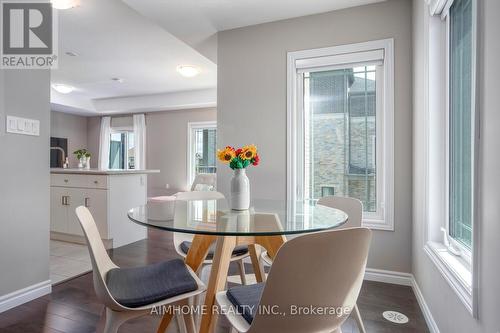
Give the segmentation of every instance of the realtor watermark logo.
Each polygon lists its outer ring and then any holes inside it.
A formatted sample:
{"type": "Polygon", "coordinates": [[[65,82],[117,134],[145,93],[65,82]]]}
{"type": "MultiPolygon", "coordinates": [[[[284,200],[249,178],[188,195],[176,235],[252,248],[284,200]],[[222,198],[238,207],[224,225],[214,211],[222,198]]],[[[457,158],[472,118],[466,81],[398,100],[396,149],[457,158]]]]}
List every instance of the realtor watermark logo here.
{"type": "Polygon", "coordinates": [[[56,12],[53,10],[52,5],[49,1],[0,1],[0,16],[2,20],[1,47],[0,55],[1,59],[0,67],[4,69],[48,69],[57,67],[57,21],[56,12]]]}

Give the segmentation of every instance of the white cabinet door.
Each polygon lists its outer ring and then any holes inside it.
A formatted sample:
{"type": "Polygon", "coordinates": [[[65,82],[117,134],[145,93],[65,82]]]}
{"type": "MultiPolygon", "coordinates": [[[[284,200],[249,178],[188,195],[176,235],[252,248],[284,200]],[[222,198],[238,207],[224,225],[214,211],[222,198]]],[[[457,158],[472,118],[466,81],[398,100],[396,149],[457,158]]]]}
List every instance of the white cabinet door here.
{"type": "Polygon", "coordinates": [[[109,239],[108,233],[107,212],[107,199],[108,191],[100,189],[86,189],[85,192],[85,196],[84,200],[85,204],[90,211],[97,225],[101,238],[105,239],[109,239]]]}
{"type": "Polygon", "coordinates": [[[78,219],[76,215],[75,209],[79,206],[85,205],[84,194],[84,190],[77,188],[68,188],[69,203],[68,208],[68,226],[67,233],[74,235],[82,236],[84,235],[78,219]]]}
{"type": "Polygon", "coordinates": [[[67,233],[67,207],[69,207],[65,205],[65,198],[68,194],[67,189],[58,187],[51,187],[51,202],[50,221],[51,231],[63,233],[67,233]]]}

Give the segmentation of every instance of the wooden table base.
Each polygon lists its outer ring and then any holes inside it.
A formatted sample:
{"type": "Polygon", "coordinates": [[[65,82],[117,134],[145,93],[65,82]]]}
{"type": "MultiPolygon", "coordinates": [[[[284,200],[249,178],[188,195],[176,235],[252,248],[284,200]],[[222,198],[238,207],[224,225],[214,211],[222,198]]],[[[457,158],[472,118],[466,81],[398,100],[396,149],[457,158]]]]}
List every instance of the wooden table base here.
{"type": "MultiPolygon", "coordinates": [[[[215,296],[217,292],[224,290],[227,279],[232,253],[235,247],[239,245],[248,245],[251,259],[257,282],[261,282],[265,281],[265,273],[259,259],[260,253],[260,248],[255,245],[260,245],[268,251],[269,255],[273,258],[287,239],[283,236],[223,236],[201,235],[195,235],[191,246],[185,261],[196,273],[203,263],[207,255],[209,248],[214,241],[216,241],[216,247],[213,259],[209,281],[205,297],[205,303],[203,309],[204,313],[201,322],[199,332],[204,333],[214,332],[216,322],[214,314],[215,300],[215,296]]],[[[164,333],[172,318],[166,314],[163,318],[158,328],[157,333],[164,333]]]]}

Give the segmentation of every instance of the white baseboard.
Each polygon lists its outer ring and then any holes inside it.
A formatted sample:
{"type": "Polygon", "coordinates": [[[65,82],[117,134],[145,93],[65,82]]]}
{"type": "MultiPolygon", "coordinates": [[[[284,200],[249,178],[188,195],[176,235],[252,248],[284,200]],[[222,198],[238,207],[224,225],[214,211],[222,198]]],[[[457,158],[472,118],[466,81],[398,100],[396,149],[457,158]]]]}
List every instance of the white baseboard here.
{"type": "Polygon", "coordinates": [[[52,286],[51,285],[51,280],[47,280],[30,286],[13,292],[2,296],[0,296],[0,313],[35,299],[51,293],[52,286]]]}
{"type": "Polygon", "coordinates": [[[412,277],[412,287],[418,303],[424,316],[426,322],[430,332],[433,333],[440,333],[440,331],[436,323],[428,306],[418,285],[414,277],[412,277]]]}
{"type": "Polygon", "coordinates": [[[409,273],[391,271],[367,268],[366,267],[365,276],[364,280],[386,283],[408,286],[412,287],[412,288],[424,317],[428,327],[431,333],[441,333],[434,319],[419,287],[413,275],[409,273]]]}
{"type": "Polygon", "coordinates": [[[394,284],[399,285],[412,286],[412,281],[413,277],[412,274],[408,273],[399,272],[383,270],[378,269],[366,268],[364,280],[373,281],[394,284]]]}

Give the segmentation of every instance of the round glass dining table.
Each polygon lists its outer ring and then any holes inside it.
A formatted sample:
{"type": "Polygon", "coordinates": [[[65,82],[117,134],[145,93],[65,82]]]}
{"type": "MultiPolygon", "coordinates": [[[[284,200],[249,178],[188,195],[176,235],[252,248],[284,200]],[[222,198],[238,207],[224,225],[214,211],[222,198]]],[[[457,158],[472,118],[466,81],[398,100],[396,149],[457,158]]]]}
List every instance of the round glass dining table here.
{"type": "MultiPolygon", "coordinates": [[[[244,245],[248,246],[249,253],[257,282],[264,282],[265,274],[259,259],[261,248],[265,249],[271,258],[275,257],[279,249],[286,241],[285,235],[304,234],[337,228],[345,223],[348,218],[345,212],[309,201],[288,202],[276,200],[253,199],[249,210],[241,211],[231,210],[227,200],[217,192],[201,197],[182,198],[164,202],[151,202],[145,205],[131,209],[128,213],[129,220],[144,226],[173,232],[193,234],[193,239],[185,260],[187,265],[197,272],[205,260],[212,243],[216,243],[210,276],[205,297],[204,311],[198,332],[214,332],[213,311],[216,293],[224,289],[233,250],[237,246],[244,245]]],[[[165,314],[157,331],[164,332],[172,318],[169,314],[165,314]]]]}

